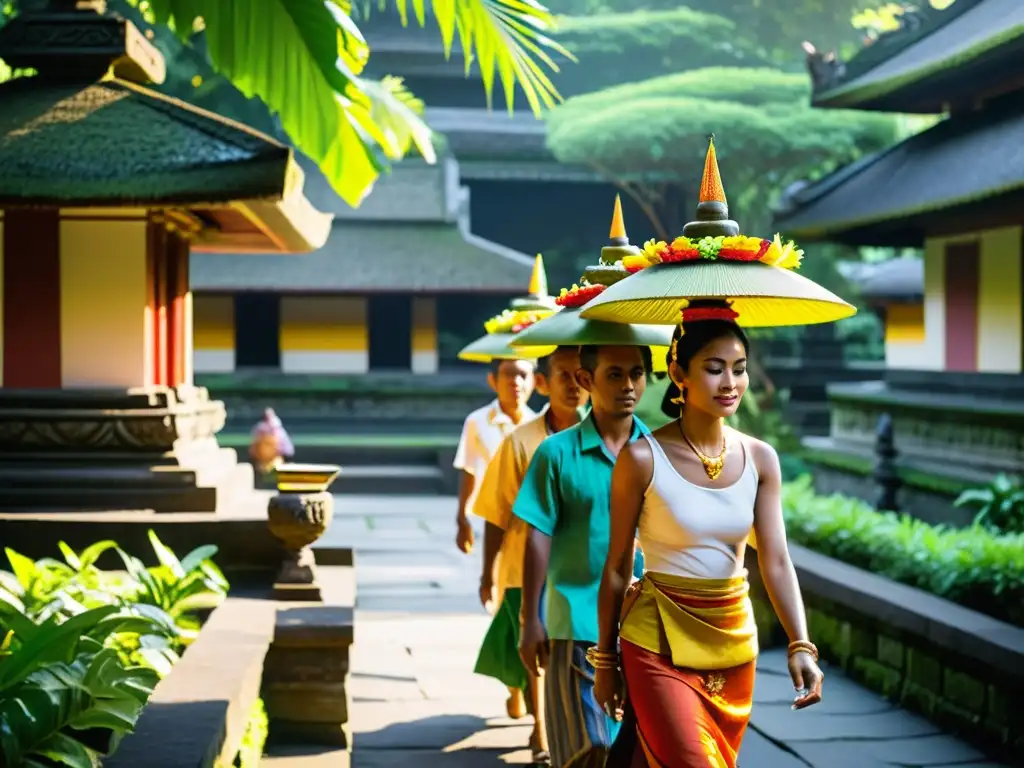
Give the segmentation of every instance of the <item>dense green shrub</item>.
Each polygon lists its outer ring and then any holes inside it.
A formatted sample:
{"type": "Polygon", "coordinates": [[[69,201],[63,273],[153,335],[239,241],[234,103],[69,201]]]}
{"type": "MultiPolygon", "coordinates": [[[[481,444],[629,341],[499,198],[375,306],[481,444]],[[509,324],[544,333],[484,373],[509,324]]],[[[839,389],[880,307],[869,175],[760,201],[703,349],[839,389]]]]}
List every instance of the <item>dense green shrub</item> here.
{"type": "Polygon", "coordinates": [[[131,732],[157,681],[164,676],[199,630],[198,611],[214,607],[226,594],[227,582],[210,560],[217,548],[201,546],[181,560],[151,531],[149,536],[160,565],[148,568],[111,541],[98,542],[78,554],[61,541],[62,561],[46,557],[36,562],[7,548],[11,572],[0,570],[0,768],[34,768],[47,765],[85,767],[100,766],[102,756],[113,754],[123,736],[131,732]],[[125,572],[100,570],[95,563],[108,550],[115,550],[126,566],[125,572]]]}
{"type": "Polygon", "coordinates": [[[1024,626],[1024,534],[996,534],[978,524],[962,530],[932,525],[905,515],[877,511],[865,502],[838,495],[825,497],[814,494],[809,476],[783,486],[783,503],[788,533],[792,540],[820,553],[902,583],[915,587],[1018,626],[1024,626]]]}
{"type": "Polygon", "coordinates": [[[997,532],[1008,533],[1024,533],[1024,490],[1019,479],[1000,473],[988,486],[964,490],[955,501],[955,506],[977,509],[973,522],[997,532]]]}

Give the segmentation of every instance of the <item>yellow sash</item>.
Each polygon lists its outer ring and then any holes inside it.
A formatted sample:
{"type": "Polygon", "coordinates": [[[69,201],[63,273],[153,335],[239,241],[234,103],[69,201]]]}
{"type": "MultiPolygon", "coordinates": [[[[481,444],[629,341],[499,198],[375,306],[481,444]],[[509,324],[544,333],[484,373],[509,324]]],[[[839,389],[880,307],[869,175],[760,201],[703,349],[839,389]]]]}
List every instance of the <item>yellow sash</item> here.
{"type": "Polygon", "coordinates": [[[651,652],[671,657],[674,666],[693,670],[722,670],[752,661],[758,656],[757,630],[749,595],[749,586],[745,570],[741,575],[727,579],[698,579],[648,572],[643,579],[630,587],[623,605],[620,632],[621,638],[651,652]]]}

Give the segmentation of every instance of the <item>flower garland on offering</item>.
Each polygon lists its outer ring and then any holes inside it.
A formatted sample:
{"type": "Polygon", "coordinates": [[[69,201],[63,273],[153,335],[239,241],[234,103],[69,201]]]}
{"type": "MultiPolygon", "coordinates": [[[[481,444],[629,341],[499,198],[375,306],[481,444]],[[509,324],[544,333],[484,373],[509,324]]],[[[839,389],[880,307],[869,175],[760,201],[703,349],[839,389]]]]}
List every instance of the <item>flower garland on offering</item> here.
{"type": "Polygon", "coordinates": [[[513,333],[518,333],[535,323],[553,314],[555,310],[540,309],[518,310],[506,309],[500,314],[485,322],[485,329],[488,334],[513,333]]]}
{"type": "Polygon", "coordinates": [[[558,306],[565,308],[578,308],[583,306],[596,296],[606,289],[605,285],[593,284],[584,281],[582,285],[575,284],[569,289],[563,288],[555,301],[558,306]]]}
{"type": "Polygon", "coordinates": [[[783,242],[777,233],[773,240],[741,235],[730,236],[704,237],[694,241],[682,235],[671,242],[648,240],[640,254],[623,258],[623,266],[628,272],[635,273],[656,264],[695,261],[699,259],[747,262],[759,261],[768,265],[786,269],[799,269],[803,254],[793,241],[783,242]]]}

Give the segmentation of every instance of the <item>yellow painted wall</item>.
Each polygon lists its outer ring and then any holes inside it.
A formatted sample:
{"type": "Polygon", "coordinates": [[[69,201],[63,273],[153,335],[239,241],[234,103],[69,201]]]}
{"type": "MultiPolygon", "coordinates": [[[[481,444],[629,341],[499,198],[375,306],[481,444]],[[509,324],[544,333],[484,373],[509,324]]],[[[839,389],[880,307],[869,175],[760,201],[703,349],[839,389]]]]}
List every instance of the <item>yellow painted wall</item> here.
{"type": "Polygon", "coordinates": [[[436,306],[436,299],[432,297],[417,297],[413,299],[412,314],[412,372],[418,374],[432,374],[438,371],[438,362],[436,306]]]}
{"type": "Polygon", "coordinates": [[[280,307],[281,324],[279,337],[282,369],[286,373],[365,373],[369,367],[368,302],[362,297],[328,296],[282,296],[280,307]]]}
{"type": "Polygon", "coordinates": [[[905,304],[903,310],[895,306],[887,308],[886,333],[886,364],[889,368],[915,370],[943,370],[945,363],[945,247],[947,239],[935,238],[926,241],[924,251],[924,296],[920,311],[920,325],[915,326],[914,311],[905,304]]]}
{"type": "Polygon", "coordinates": [[[925,340],[925,309],[923,304],[893,304],[886,307],[885,314],[885,343],[922,344],[925,340]]]}
{"type": "Polygon", "coordinates": [[[152,385],[152,355],[151,318],[147,318],[147,275],[146,270],[147,222],[143,217],[132,220],[62,219],[60,228],[61,313],[61,367],[63,388],[106,387],[126,388],[152,385]]]}
{"type": "Polygon", "coordinates": [[[1008,227],[983,232],[981,239],[979,273],[978,338],[978,372],[1007,373],[1020,373],[1022,369],[1022,264],[1021,253],[1022,231],[1020,227],[1008,227]]]}
{"type": "Polygon", "coordinates": [[[235,360],[234,300],[232,296],[204,295],[194,296],[190,293],[191,301],[187,302],[186,307],[191,306],[192,321],[192,370],[201,373],[230,372],[234,370],[235,360]]]}

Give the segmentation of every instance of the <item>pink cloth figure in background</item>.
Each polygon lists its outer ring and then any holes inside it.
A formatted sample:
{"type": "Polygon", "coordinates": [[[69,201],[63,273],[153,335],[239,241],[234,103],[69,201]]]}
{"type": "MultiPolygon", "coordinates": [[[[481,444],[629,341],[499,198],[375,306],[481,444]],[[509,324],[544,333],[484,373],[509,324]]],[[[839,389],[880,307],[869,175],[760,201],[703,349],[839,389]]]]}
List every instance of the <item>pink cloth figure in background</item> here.
{"type": "Polygon", "coordinates": [[[294,457],[294,447],[291,440],[280,419],[272,408],[267,408],[261,421],[256,424],[252,431],[252,440],[250,448],[250,455],[259,472],[266,472],[274,468],[285,460],[294,457]]]}

